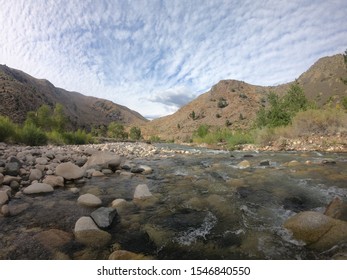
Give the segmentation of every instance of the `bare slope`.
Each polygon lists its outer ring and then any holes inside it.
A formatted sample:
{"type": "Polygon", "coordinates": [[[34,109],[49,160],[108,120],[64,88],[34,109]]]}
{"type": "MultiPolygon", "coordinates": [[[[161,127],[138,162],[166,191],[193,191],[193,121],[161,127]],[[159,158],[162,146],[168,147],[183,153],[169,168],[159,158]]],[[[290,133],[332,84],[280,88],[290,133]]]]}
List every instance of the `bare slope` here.
{"type": "MultiPolygon", "coordinates": [[[[200,125],[204,124],[216,127],[227,127],[233,130],[249,128],[252,124],[260,107],[265,106],[268,93],[272,91],[282,95],[286,93],[293,82],[277,86],[269,87],[252,85],[241,81],[231,80],[222,80],[214,86],[207,92],[201,95],[186,105],[182,107],[174,114],[154,120],[146,124],[143,130],[143,134],[148,137],[152,135],[158,136],[162,139],[180,141],[188,141],[192,134],[200,125]]],[[[327,105],[336,106],[347,93],[347,86],[341,78],[347,79],[347,70],[344,62],[343,55],[336,55],[331,57],[326,57],[319,60],[307,71],[300,76],[297,81],[303,88],[305,93],[309,100],[316,102],[319,107],[327,105]]]]}
{"type": "Polygon", "coordinates": [[[76,92],[71,92],[56,87],[48,81],[34,78],[24,72],[0,65],[0,115],[4,115],[9,117],[14,121],[21,124],[25,119],[28,111],[37,110],[41,105],[46,104],[52,107],[57,103],[61,103],[64,107],[65,112],[72,124],[74,128],[89,128],[94,125],[106,125],[112,121],[118,121],[126,125],[142,125],[148,121],[138,113],[127,108],[127,107],[116,104],[110,101],[98,98],[86,96],[76,92]]]}

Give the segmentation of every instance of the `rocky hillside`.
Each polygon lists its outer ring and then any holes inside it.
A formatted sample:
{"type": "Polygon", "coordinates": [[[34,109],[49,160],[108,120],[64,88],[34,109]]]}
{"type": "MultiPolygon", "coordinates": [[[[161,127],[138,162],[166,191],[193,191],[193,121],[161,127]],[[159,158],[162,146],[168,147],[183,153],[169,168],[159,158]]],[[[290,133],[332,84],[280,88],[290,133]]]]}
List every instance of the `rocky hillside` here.
{"type": "MultiPolygon", "coordinates": [[[[188,141],[192,134],[200,125],[204,124],[216,127],[228,127],[233,130],[249,128],[252,124],[260,107],[267,105],[267,94],[272,91],[280,95],[285,94],[293,82],[277,86],[268,87],[252,85],[241,81],[231,80],[222,80],[208,91],[181,108],[175,114],[154,120],[146,124],[143,130],[143,135],[148,136],[154,135],[158,136],[162,139],[180,141],[188,141]]],[[[347,96],[347,83],[342,79],[347,79],[347,69],[343,55],[337,55],[330,57],[326,57],[319,60],[296,80],[300,84],[309,100],[315,102],[320,107],[328,105],[335,106],[342,100],[343,96],[347,96]]]]}
{"type": "Polygon", "coordinates": [[[44,104],[54,107],[56,103],[60,103],[64,106],[65,112],[74,128],[89,128],[94,125],[108,124],[112,121],[117,121],[127,125],[142,125],[148,121],[138,113],[125,107],[103,99],[93,97],[89,97],[76,92],[70,92],[56,87],[47,80],[37,79],[21,71],[13,69],[0,64],[0,115],[8,116],[14,121],[21,124],[25,119],[28,111],[34,111],[44,104]]]}

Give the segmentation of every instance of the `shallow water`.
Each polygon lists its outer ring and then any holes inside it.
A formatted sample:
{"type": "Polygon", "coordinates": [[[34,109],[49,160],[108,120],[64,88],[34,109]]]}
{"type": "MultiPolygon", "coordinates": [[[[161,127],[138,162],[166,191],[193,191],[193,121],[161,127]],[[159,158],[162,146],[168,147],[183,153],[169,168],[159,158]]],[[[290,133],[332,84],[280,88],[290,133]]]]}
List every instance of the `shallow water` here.
{"type": "Polygon", "coordinates": [[[148,176],[136,175],[131,178],[116,174],[105,177],[96,177],[79,186],[80,194],[72,194],[67,188],[55,190],[54,194],[42,196],[25,196],[20,199],[12,199],[10,203],[18,213],[11,217],[0,219],[0,259],[46,259],[64,257],[72,259],[106,259],[113,249],[118,248],[148,255],[157,259],[320,259],[329,258],[333,252],[321,253],[308,250],[302,243],[294,240],[282,225],[287,218],[298,212],[307,210],[324,211],[324,208],[336,195],[347,201],[347,154],[331,154],[288,152],[279,153],[261,152],[228,152],[182,147],[191,151],[192,155],[176,155],[171,157],[133,160],[138,164],[145,164],[153,168],[154,172],[148,176]],[[86,248],[72,239],[62,247],[57,247],[52,251],[38,244],[36,236],[42,231],[53,228],[72,233],[75,223],[79,217],[90,214],[94,210],[77,205],[78,195],[88,192],[100,197],[104,206],[108,206],[115,198],[124,198],[127,202],[117,209],[118,217],[109,230],[112,235],[112,245],[97,249],[86,248]],[[146,183],[154,197],[144,201],[134,202],[132,199],[136,185],[146,183]],[[237,164],[246,159],[252,164],[250,168],[240,169],[237,164]],[[336,164],[320,164],[325,157],[335,160],[336,164]],[[269,166],[260,166],[262,160],[268,160],[269,166]],[[299,162],[288,165],[293,159],[299,162]]]}

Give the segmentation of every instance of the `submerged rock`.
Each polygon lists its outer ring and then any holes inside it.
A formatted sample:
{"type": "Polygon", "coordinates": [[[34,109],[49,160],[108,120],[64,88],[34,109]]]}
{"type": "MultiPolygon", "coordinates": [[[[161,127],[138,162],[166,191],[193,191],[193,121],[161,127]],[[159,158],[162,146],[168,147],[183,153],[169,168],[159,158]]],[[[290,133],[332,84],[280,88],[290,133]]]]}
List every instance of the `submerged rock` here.
{"type": "Polygon", "coordinates": [[[111,238],[111,235],[107,232],[99,229],[92,219],[92,218],[84,216],[78,219],[75,225],[74,232],[75,237],[77,241],[87,246],[89,246],[95,248],[102,247],[106,245],[110,242],[111,238]]]}
{"type": "Polygon", "coordinates": [[[248,160],[244,160],[242,161],[238,164],[237,165],[238,168],[241,169],[245,169],[251,167],[251,165],[249,161],[248,160]]]}
{"type": "Polygon", "coordinates": [[[345,221],[347,221],[347,203],[342,201],[339,197],[335,197],[329,204],[326,209],[324,213],[326,215],[333,218],[345,221]]]}
{"type": "Polygon", "coordinates": [[[93,154],[92,155],[83,166],[84,170],[90,169],[96,167],[94,166],[98,166],[102,168],[109,168],[114,171],[116,169],[120,166],[121,162],[121,157],[114,153],[105,151],[101,151],[103,152],[97,152],[93,154]]]}
{"type": "Polygon", "coordinates": [[[284,223],[284,227],[288,229],[293,233],[293,238],[304,241],[308,246],[314,249],[321,251],[327,250],[340,243],[347,242],[347,222],[335,219],[332,218],[320,213],[311,211],[306,211],[295,215],[291,217],[284,223]]]}
{"type": "Polygon", "coordinates": [[[147,185],[145,184],[141,184],[136,187],[134,195],[134,199],[144,199],[150,197],[152,197],[152,193],[149,190],[147,185]]]}

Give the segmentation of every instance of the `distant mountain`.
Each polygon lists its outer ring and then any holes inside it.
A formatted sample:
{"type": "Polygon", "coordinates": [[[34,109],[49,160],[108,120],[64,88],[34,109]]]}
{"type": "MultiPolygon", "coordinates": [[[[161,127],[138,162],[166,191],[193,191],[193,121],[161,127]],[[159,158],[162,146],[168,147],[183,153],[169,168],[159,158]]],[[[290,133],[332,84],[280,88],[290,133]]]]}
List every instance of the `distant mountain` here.
{"type": "Polygon", "coordinates": [[[36,111],[41,105],[46,104],[53,108],[58,103],[62,104],[66,114],[70,121],[73,128],[89,128],[94,125],[106,125],[112,121],[117,121],[125,125],[136,125],[140,126],[149,121],[136,112],[124,106],[119,105],[107,100],[83,95],[77,92],[71,92],[56,87],[47,80],[37,79],[21,71],[13,69],[0,64],[0,115],[8,116],[14,121],[21,124],[25,119],[28,111],[36,111]]]}
{"type": "Polygon", "coordinates": [[[154,135],[158,136],[162,139],[187,141],[198,127],[203,124],[209,125],[215,127],[228,127],[233,130],[249,128],[254,121],[258,110],[263,106],[267,106],[267,95],[272,91],[280,95],[286,94],[292,83],[297,82],[304,90],[305,94],[310,101],[316,102],[318,107],[329,105],[334,106],[342,100],[343,96],[347,96],[347,69],[343,55],[333,55],[335,56],[321,58],[295,81],[281,85],[268,87],[252,85],[241,81],[233,80],[223,80],[216,84],[207,92],[201,95],[186,105],[182,107],[174,114],[154,120],[146,124],[143,130],[143,135],[147,136],[154,135]]]}

